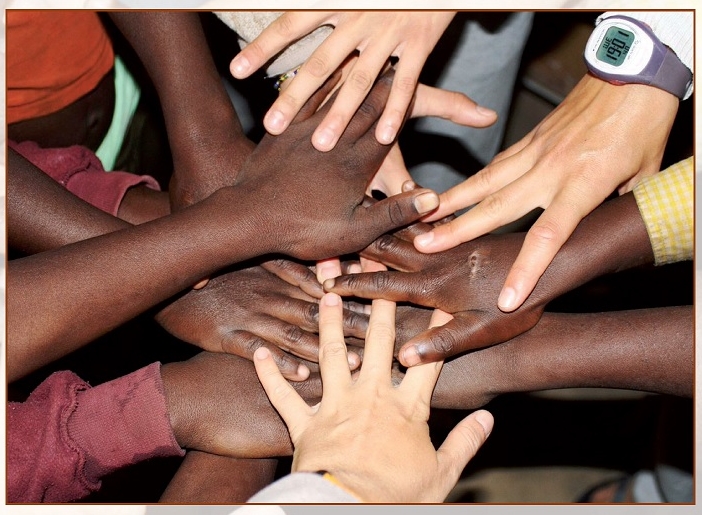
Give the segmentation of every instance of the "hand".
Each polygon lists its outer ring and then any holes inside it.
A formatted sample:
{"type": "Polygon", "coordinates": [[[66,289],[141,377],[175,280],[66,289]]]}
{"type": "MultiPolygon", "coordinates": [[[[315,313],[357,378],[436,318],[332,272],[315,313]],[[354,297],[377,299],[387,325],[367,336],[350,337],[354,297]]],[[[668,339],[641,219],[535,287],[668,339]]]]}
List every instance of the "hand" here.
{"type": "MultiPolygon", "coordinates": [[[[309,378],[310,370],[297,356],[311,362],[317,362],[319,341],[316,333],[318,324],[318,301],[298,288],[287,283],[260,267],[256,266],[219,275],[212,279],[207,287],[198,291],[190,291],[160,311],[155,319],[175,337],[211,352],[222,352],[236,355],[251,360],[254,352],[259,346],[267,346],[285,377],[291,380],[300,381],[309,378]]],[[[367,327],[367,316],[344,310],[345,331],[347,335],[363,338],[367,327]]],[[[350,354],[350,366],[355,369],[360,363],[360,357],[350,354]]],[[[313,275],[312,280],[319,285],[313,275]]],[[[275,266],[281,266],[279,261],[275,266]]]]}
{"type": "Polygon", "coordinates": [[[302,66],[288,88],[274,103],[264,118],[264,125],[271,134],[280,134],[285,130],[306,101],[343,62],[348,56],[358,50],[360,55],[332,108],[320,123],[312,138],[313,144],[319,151],[328,151],[334,147],[391,55],[398,57],[397,74],[391,94],[375,132],[379,143],[388,144],[394,140],[401,126],[416,89],[419,75],[426,59],[455,14],[454,12],[358,12],[287,12],[273,22],[231,61],[230,70],[234,78],[245,78],[259,68],[272,57],[291,43],[322,25],[334,25],[335,29],[302,66]]]}
{"type": "Polygon", "coordinates": [[[517,219],[538,207],[546,209],[528,232],[521,251],[514,262],[497,299],[498,306],[504,311],[514,311],[524,302],[553,258],[581,220],[615,190],[625,184],[630,188],[632,180],[658,172],[669,132],[676,114],[678,101],[673,95],[653,87],[640,85],[614,86],[588,74],[549,116],[523,139],[496,157],[492,163],[472,177],[441,195],[441,207],[428,220],[433,220],[476,203],[475,207],[452,222],[416,239],[415,247],[422,252],[439,252],[475,238],[517,219]]]}
{"type": "MultiPolygon", "coordinates": [[[[203,352],[187,361],[163,365],[161,371],[170,419],[176,439],[181,447],[200,450],[214,454],[243,458],[258,458],[290,455],[292,448],[286,428],[275,409],[270,403],[257,378],[253,365],[248,361],[236,356],[203,352]]],[[[315,375],[309,380],[295,384],[295,389],[304,397],[312,400],[318,399],[321,392],[319,377],[315,375]]]]}
{"type": "Polygon", "coordinates": [[[382,272],[348,275],[328,280],[324,284],[325,290],[344,295],[352,295],[364,298],[382,298],[394,301],[406,301],[421,306],[437,308],[453,315],[454,319],[442,327],[425,330],[406,341],[397,354],[402,365],[409,366],[440,360],[470,350],[505,341],[530,328],[538,321],[548,299],[546,295],[533,295],[521,309],[513,313],[502,313],[491,300],[498,292],[512,259],[516,256],[523,241],[523,233],[483,237],[438,254],[427,255],[417,252],[410,241],[424,225],[424,231],[431,229],[426,224],[416,224],[410,228],[400,232],[398,236],[384,235],[361,254],[401,271],[382,272]]]}
{"type": "Polygon", "coordinates": [[[322,401],[314,407],[308,406],[282,377],[268,351],[262,348],[256,352],[254,362],[258,376],[272,402],[288,425],[294,448],[292,471],[329,471],[344,487],[365,502],[442,502],[455,484],[463,469],[491,432],[493,420],[489,412],[479,411],[471,414],[454,428],[437,451],[430,440],[427,424],[431,394],[441,369],[441,363],[434,363],[409,369],[401,383],[395,387],[391,378],[392,353],[394,341],[394,303],[381,300],[374,301],[362,368],[357,378],[353,380],[346,364],[346,349],[341,328],[341,300],[336,294],[326,294],[320,304],[320,369],[324,386],[322,401]]]}
{"type": "Polygon", "coordinates": [[[377,142],[370,131],[390,90],[392,74],[387,74],[378,81],[342,136],[334,152],[321,153],[313,148],[309,140],[310,133],[329,108],[329,103],[317,112],[317,106],[333,83],[317,92],[286,131],[280,136],[266,135],[251,156],[238,176],[235,195],[238,202],[250,202],[249,211],[256,212],[262,233],[274,235],[264,251],[281,253],[305,260],[317,260],[356,252],[387,231],[408,224],[437,207],[438,196],[430,190],[416,190],[396,195],[368,207],[363,205],[366,188],[390,148],[377,142]]]}

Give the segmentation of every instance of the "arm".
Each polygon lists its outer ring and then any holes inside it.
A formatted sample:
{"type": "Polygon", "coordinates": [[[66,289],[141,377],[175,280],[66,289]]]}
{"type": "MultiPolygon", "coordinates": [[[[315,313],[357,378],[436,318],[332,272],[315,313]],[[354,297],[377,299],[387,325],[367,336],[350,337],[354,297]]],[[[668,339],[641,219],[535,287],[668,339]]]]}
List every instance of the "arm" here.
{"type": "Polygon", "coordinates": [[[237,174],[254,145],[246,138],[215,66],[197,12],[110,12],[111,17],[137,52],[155,85],[161,102],[174,163],[174,175],[169,189],[173,207],[180,208],[201,200],[219,188],[233,184],[237,174]]]}
{"type": "Polygon", "coordinates": [[[585,314],[545,314],[533,329],[507,342],[464,355],[445,364],[433,395],[432,407],[470,409],[480,407],[499,394],[571,387],[622,388],[689,397],[693,394],[694,376],[694,317],[692,307],[686,306],[617,312],[585,314]]]}
{"type": "MultiPolygon", "coordinates": [[[[312,148],[306,137],[326,110],[317,111],[314,103],[282,137],[265,137],[240,174],[237,186],[224,188],[189,209],[149,222],[8,263],[8,377],[13,379],[72,350],[226,266],[268,253],[281,253],[309,261],[357,251],[384,232],[406,224],[436,207],[438,196],[425,189],[400,194],[368,207],[363,206],[365,188],[388,150],[376,142],[370,132],[391,86],[391,76],[379,81],[366,101],[367,109],[359,110],[334,153],[321,154],[312,148]],[[318,169],[333,170],[337,181],[333,190],[317,178],[318,169]]],[[[320,102],[326,91],[320,91],[313,101],[320,102]]]]}

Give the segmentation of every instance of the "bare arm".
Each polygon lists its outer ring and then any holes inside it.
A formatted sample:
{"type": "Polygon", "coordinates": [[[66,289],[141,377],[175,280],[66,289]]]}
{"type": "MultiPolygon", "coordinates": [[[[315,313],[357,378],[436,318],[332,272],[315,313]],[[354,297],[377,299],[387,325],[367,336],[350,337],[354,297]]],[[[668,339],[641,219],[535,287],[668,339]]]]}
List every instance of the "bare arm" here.
{"type": "Polygon", "coordinates": [[[432,401],[433,406],[447,408],[473,408],[481,406],[497,395],[504,393],[575,387],[602,387],[640,390],[688,397],[692,395],[694,380],[693,310],[691,306],[586,314],[545,314],[534,328],[508,342],[467,354],[444,364],[432,401]]]}

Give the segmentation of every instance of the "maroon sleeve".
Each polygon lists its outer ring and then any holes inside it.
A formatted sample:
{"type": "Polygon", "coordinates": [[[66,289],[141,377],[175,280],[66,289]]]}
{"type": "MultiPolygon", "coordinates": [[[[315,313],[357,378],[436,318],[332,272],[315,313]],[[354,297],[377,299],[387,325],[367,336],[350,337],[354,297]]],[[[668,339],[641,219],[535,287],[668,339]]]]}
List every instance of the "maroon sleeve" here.
{"type": "Polygon", "coordinates": [[[159,363],[154,363],[131,374],[93,388],[69,371],[51,374],[23,403],[8,403],[7,412],[7,502],[64,502],[81,498],[98,489],[101,477],[119,468],[154,457],[184,455],[174,437],[168,416],[159,363]]]}
{"type": "Polygon", "coordinates": [[[87,148],[80,146],[74,146],[63,148],[40,148],[36,143],[28,141],[20,143],[10,141],[9,146],[19,153],[29,161],[81,199],[102,210],[116,216],[120,205],[125,194],[129,188],[142,184],[154,190],[160,190],[158,183],[154,178],[146,175],[137,175],[126,172],[118,171],[106,172],[97,156],[87,148]]]}

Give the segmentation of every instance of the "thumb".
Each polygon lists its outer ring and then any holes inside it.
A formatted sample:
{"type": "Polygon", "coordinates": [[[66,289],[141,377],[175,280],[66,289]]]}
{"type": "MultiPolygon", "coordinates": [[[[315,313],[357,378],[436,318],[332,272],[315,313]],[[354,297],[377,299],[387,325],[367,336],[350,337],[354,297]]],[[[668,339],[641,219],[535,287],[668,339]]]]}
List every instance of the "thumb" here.
{"type": "Polygon", "coordinates": [[[492,414],[485,410],[479,410],[472,413],[457,424],[444,441],[437,451],[437,459],[439,466],[439,474],[446,478],[446,496],[457,481],[468,462],[474,457],[478,450],[485,442],[492,430],[494,422],[492,414]]]}
{"type": "Polygon", "coordinates": [[[359,206],[358,211],[360,218],[361,226],[366,227],[369,233],[374,233],[369,240],[373,240],[382,234],[410,224],[439,206],[439,197],[434,191],[426,189],[418,189],[394,195],[367,207],[359,206]]]}

